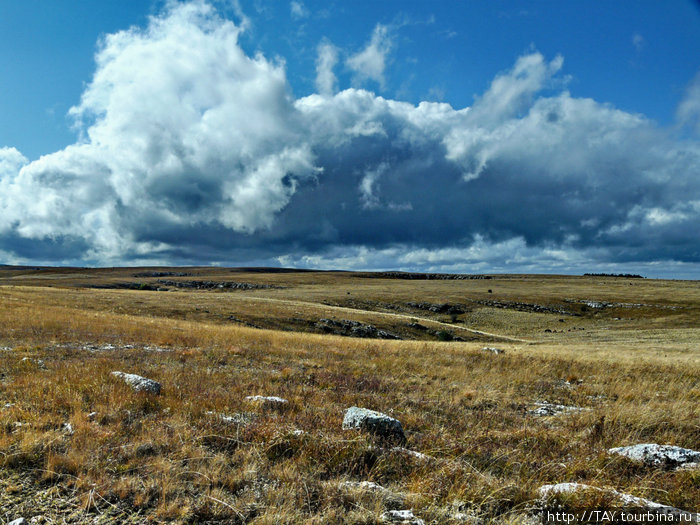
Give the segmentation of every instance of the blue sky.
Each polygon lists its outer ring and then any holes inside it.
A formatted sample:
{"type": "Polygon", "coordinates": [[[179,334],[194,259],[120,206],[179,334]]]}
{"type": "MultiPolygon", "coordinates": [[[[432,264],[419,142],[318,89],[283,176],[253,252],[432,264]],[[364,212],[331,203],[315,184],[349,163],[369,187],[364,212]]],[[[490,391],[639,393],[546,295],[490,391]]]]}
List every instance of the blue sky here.
{"type": "Polygon", "coordinates": [[[700,76],[700,6],[690,1],[653,2],[421,2],[203,1],[186,2],[30,0],[0,4],[0,212],[0,262],[71,264],[260,264],[353,269],[390,269],[479,272],[527,271],[532,272],[639,271],[648,275],[700,278],[700,76]]]}

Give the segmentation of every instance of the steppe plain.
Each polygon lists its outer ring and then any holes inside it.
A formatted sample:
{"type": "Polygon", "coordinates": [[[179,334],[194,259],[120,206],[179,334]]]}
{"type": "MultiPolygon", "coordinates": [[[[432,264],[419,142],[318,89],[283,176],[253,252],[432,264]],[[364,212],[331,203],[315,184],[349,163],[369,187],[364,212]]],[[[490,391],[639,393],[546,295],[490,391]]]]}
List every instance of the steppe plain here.
{"type": "Polygon", "coordinates": [[[645,465],[607,452],[609,448],[642,443],[668,444],[698,450],[700,443],[700,281],[651,280],[631,277],[512,275],[467,276],[301,271],[255,268],[49,268],[0,266],[0,524],[24,517],[28,523],[385,523],[391,510],[411,510],[413,523],[538,523],[549,510],[612,509],[605,492],[563,496],[544,502],[538,489],[545,484],[575,482],[618,491],[693,512],[700,512],[700,470],[645,465]],[[354,406],[377,410],[401,421],[406,442],[390,443],[373,434],[341,428],[345,409],[354,406]],[[161,395],[134,391],[111,371],[134,373],[161,382],[161,395]],[[245,398],[254,395],[283,397],[285,404],[255,403],[245,398]]]}

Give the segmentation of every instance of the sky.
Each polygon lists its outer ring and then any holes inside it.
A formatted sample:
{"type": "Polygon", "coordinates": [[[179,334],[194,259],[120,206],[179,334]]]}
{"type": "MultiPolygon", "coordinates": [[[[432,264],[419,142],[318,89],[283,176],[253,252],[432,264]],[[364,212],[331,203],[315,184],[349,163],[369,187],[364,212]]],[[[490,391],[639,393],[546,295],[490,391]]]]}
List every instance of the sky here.
{"type": "Polygon", "coordinates": [[[700,3],[689,1],[440,1],[156,1],[0,0],[0,264],[102,265],[255,265],[357,270],[395,270],[472,273],[639,273],[651,277],[700,279],[700,3]]]}

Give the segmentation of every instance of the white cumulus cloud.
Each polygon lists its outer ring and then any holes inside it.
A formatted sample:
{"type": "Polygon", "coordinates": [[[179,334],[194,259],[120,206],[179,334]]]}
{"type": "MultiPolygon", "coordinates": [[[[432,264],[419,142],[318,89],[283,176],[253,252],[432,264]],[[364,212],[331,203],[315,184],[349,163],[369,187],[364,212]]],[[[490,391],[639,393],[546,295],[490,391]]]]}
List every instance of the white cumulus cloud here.
{"type": "Polygon", "coordinates": [[[316,87],[319,93],[326,95],[330,95],[337,91],[337,78],[333,71],[338,61],[338,50],[333,44],[324,39],[317,47],[316,72],[316,87]]]}
{"type": "Polygon", "coordinates": [[[394,44],[389,29],[386,25],[377,24],[374,30],[370,41],[363,50],[349,57],[346,61],[346,65],[354,72],[355,78],[358,83],[362,83],[368,80],[375,81],[383,90],[385,83],[385,78],[384,73],[386,68],[388,56],[394,44]]]}

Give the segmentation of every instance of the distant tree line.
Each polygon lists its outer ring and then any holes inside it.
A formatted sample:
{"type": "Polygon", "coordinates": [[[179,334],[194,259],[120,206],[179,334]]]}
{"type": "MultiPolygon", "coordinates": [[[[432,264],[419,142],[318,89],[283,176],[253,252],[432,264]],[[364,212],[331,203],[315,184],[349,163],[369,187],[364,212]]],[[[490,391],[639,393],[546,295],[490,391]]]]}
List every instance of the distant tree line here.
{"type": "Polygon", "coordinates": [[[644,279],[645,277],[641,275],[635,274],[626,274],[622,273],[618,274],[612,273],[584,273],[584,276],[608,277],[634,278],[639,278],[644,279]]]}

